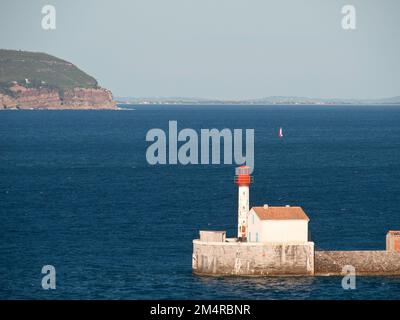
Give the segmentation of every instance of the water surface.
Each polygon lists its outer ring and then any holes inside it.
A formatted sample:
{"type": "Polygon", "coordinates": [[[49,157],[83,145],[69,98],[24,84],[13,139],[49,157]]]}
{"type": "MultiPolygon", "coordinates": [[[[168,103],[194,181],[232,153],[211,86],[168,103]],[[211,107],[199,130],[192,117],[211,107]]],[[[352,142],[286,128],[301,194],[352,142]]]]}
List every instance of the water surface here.
{"type": "Polygon", "coordinates": [[[192,166],[173,165],[151,166],[146,163],[146,132],[152,128],[168,129],[168,120],[177,120],[179,129],[192,128],[198,131],[202,128],[255,128],[255,161],[254,182],[250,194],[252,205],[301,205],[310,217],[311,235],[317,249],[384,249],[387,229],[400,229],[400,107],[234,106],[169,106],[134,106],[135,111],[5,111],[0,113],[0,298],[35,299],[244,299],[400,299],[400,277],[357,277],[357,290],[346,291],[341,288],[341,277],[215,278],[198,277],[191,274],[192,239],[196,238],[200,229],[222,229],[234,236],[236,228],[236,189],[233,183],[234,165],[192,166]],[[57,272],[57,290],[46,291],[41,288],[41,267],[47,264],[55,265],[57,272]],[[284,138],[278,139],[278,128],[283,126],[284,138]]]}

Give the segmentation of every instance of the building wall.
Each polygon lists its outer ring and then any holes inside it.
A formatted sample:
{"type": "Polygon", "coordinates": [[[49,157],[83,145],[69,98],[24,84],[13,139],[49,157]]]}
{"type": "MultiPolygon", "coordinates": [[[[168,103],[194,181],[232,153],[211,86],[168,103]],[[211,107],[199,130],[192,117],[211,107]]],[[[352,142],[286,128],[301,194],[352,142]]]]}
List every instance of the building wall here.
{"type": "Polygon", "coordinates": [[[248,222],[247,242],[257,242],[256,236],[258,233],[258,242],[286,242],[290,241],[301,242],[308,242],[308,220],[260,220],[258,216],[252,208],[248,215],[248,222]]]}
{"type": "Polygon", "coordinates": [[[314,243],[310,242],[304,243],[260,243],[238,242],[205,242],[198,240],[193,240],[193,251],[192,268],[194,273],[200,275],[240,275],[244,276],[261,275],[312,275],[314,271],[314,243]]]}
{"type": "Polygon", "coordinates": [[[386,249],[387,251],[396,252],[400,253],[400,231],[389,231],[386,236],[386,249]]]}
{"type": "Polygon", "coordinates": [[[292,241],[307,242],[308,240],[308,220],[262,220],[262,237],[263,241],[268,242],[288,242],[292,241]]]}
{"type": "Polygon", "coordinates": [[[249,242],[256,242],[256,238],[258,233],[258,242],[262,242],[262,233],[261,222],[254,210],[250,210],[249,215],[248,213],[248,218],[247,225],[248,223],[247,240],[249,242]]]}
{"type": "Polygon", "coordinates": [[[226,231],[201,231],[199,232],[200,236],[200,240],[206,242],[225,242],[226,238],[226,231]]]}

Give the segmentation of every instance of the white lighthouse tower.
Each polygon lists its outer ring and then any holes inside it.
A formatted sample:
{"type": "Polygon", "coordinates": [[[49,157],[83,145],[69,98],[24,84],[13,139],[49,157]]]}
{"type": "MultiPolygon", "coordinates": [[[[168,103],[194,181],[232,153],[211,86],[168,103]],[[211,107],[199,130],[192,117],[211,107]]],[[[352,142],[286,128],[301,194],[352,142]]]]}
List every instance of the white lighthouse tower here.
{"type": "Polygon", "coordinates": [[[249,187],[252,181],[252,177],[250,175],[250,167],[246,166],[243,166],[236,168],[235,182],[238,186],[238,241],[246,241],[247,223],[247,218],[249,210],[249,187]]]}

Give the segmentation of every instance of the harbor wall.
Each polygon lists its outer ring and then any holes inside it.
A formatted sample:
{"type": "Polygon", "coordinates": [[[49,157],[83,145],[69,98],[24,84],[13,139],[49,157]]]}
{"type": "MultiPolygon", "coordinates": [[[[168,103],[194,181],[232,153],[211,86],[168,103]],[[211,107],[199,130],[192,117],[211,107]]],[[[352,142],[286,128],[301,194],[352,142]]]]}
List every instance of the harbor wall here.
{"type": "Polygon", "coordinates": [[[379,251],[315,251],[314,261],[315,265],[314,275],[341,275],[343,267],[347,265],[350,265],[354,267],[357,275],[400,275],[400,252],[394,252],[381,250],[379,251]]]}
{"type": "Polygon", "coordinates": [[[229,241],[221,242],[210,242],[197,239],[193,241],[193,251],[192,268],[194,273],[200,275],[216,275],[214,276],[227,275],[257,276],[264,275],[313,275],[314,271],[314,242],[290,243],[262,243],[229,241]]]}

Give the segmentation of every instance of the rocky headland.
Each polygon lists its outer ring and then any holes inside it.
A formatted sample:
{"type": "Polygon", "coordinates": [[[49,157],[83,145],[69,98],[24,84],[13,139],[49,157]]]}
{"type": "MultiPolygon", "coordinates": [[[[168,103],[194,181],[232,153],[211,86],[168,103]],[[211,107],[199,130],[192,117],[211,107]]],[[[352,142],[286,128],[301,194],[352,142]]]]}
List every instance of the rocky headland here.
{"type": "Polygon", "coordinates": [[[71,63],[43,53],[9,50],[0,50],[0,110],[17,109],[118,109],[112,95],[111,91],[100,87],[95,79],[82,71],[71,63]]]}

